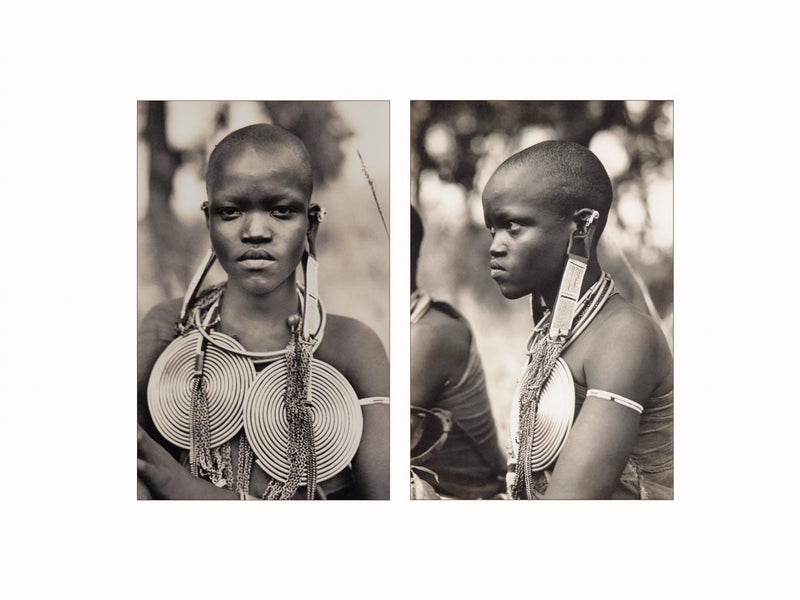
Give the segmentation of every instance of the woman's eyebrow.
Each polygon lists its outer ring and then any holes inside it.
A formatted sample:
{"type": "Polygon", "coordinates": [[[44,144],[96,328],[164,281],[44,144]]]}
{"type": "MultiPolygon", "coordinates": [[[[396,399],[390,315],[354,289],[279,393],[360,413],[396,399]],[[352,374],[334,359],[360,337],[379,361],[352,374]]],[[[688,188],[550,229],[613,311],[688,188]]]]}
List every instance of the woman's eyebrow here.
{"type": "Polygon", "coordinates": [[[280,203],[300,208],[306,205],[305,200],[278,193],[266,195],[260,198],[254,199],[246,195],[241,195],[234,193],[228,194],[218,194],[215,199],[217,203],[223,203],[240,207],[263,206],[268,208],[280,203]]]}
{"type": "Polygon", "coordinates": [[[212,206],[221,204],[228,205],[232,205],[238,207],[249,206],[250,201],[246,198],[238,196],[234,194],[228,195],[218,195],[212,203],[212,206]]]}
{"type": "Polygon", "coordinates": [[[492,220],[497,221],[503,221],[507,220],[512,217],[513,213],[509,212],[507,208],[501,208],[494,211],[492,220]]]}
{"type": "Polygon", "coordinates": [[[279,205],[300,209],[305,207],[307,203],[304,199],[289,196],[281,194],[276,194],[263,197],[257,201],[257,204],[266,208],[270,208],[279,205]]]}

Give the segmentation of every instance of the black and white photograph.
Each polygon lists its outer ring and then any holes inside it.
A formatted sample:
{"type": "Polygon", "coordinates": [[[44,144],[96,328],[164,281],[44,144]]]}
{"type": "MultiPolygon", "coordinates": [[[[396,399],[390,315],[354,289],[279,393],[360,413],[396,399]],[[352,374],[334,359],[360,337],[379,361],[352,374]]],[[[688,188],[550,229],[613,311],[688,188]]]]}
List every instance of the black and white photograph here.
{"type": "Polygon", "coordinates": [[[411,305],[410,309],[411,497],[417,499],[673,499],[673,104],[670,100],[592,101],[411,101],[411,305]]]}
{"type": "Polygon", "coordinates": [[[138,499],[190,500],[389,499],[388,227],[388,102],[240,102],[142,101],[138,103],[138,387],[138,499]]]}
{"type": "Polygon", "coordinates": [[[591,2],[252,2],[144,2],[9,3],[3,14],[0,184],[6,208],[1,246],[0,359],[3,405],[4,590],[9,598],[179,598],[221,600],[233,595],[373,598],[487,599],[532,596],[554,598],[785,598],[796,588],[791,542],[800,535],[794,490],[800,405],[792,400],[800,322],[793,317],[799,122],[794,73],[800,46],[791,4],[591,2]],[[255,502],[310,499],[340,502],[255,502]]]}

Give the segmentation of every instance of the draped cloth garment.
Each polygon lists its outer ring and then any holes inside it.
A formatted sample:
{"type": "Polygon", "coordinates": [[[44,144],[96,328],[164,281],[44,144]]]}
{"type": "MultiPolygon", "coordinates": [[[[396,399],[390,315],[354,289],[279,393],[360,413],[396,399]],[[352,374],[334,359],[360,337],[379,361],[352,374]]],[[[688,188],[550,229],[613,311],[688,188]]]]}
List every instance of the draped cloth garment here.
{"type": "MultiPolygon", "coordinates": [[[[625,466],[622,474],[610,497],[615,500],[638,499],[669,500],[673,499],[673,475],[674,471],[673,452],[673,391],[664,395],[648,399],[644,405],[644,409],[640,417],[639,433],[635,447],[625,466]]],[[[577,419],[586,397],[586,388],[575,383],[575,419],[577,419]]],[[[533,474],[537,483],[535,487],[543,493],[552,469],[533,474]]]]}
{"type": "MultiPolygon", "coordinates": [[[[470,329],[470,345],[468,361],[462,375],[455,381],[448,381],[431,408],[439,408],[451,412],[453,427],[441,449],[421,465],[437,473],[439,478],[438,484],[434,483],[435,490],[444,495],[462,498],[489,498],[504,490],[504,478],[506,460],[500,447],[486,387],[484,373],[474,337],[470,329]]],[[[433,307],[458,320],[469,330],[469,325],[465,318],[449,304],[435,301],[428,308],[433,307]]]]}

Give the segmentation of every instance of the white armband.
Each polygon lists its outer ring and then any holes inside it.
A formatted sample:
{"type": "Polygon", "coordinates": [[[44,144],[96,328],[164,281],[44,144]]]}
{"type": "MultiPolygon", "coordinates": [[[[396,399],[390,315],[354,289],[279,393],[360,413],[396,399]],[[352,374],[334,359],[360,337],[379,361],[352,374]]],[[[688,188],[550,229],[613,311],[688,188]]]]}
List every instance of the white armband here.
{"type": "Polygon", "coordinates": [[[358,402],[360,406],[363,406],[373,404],[389,404],[389,397],[368,397],[370,398],[359,399],[358,402]]]}
{"type": "Polygon", "coordinates": [[[585,396],[591,396],[605,400],[610,400],[634,410],[640,414],[643,412],[643,407],[641,404],[619,395],[605,391],[596,389],[588,389],[585,396]]]}

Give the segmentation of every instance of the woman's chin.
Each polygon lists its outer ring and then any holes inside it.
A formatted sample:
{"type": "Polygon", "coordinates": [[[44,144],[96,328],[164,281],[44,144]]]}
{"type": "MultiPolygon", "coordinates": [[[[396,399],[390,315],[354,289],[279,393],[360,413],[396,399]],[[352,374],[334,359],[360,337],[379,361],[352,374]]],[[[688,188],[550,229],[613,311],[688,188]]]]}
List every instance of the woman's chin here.
{"type": "Polygon", "coordinates": [[[295,284],[294,278],[290,277],[280,281],[276,281],[274,277],[266,277],[259,274],[255,274],[250,276],[233,280],[229,276],[228,281],[228,285],[235,285],[249,295],[254,296],[266,296],[274,292],[287,286],[294,288],[295,284]]]}
{"type": "Polygon", "coordinates": [[[522,297],[531,292],[523,290],[509,282],[497,282],[500,291],[503,296],[507,299],[514,300],[522,297]]]}

